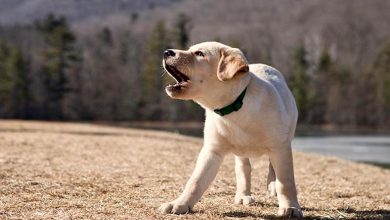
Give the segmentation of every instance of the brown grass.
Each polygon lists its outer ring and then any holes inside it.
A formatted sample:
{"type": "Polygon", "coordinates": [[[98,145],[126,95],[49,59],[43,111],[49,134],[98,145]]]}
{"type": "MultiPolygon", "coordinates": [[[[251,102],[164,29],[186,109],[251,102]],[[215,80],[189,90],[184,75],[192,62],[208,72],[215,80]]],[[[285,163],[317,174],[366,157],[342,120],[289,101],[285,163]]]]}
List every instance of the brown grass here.
{"type": "MultiPolygon", "coordinates": [[[[0,121],[0,219],[178,219],[240,219],[273,218],[277,210],[277,201],[266,194],[267,157],[263,157],[253,161],[254,166],[253,177],[253,190],[257,203],[249,207],[232,205],[235,187],[232,155],[226,158],[215,181],[194,209],[194,213],[182,216],[160,214],[156,210],[160,203],[174,199],[180,192],[191,172],[203,140],[169,133],[84,124],[11,121],[0,121]]],[[[333,158],[310,155],[297,152],[295,156],[295,169],[300,202],[307,219],[390,219],[390,171],[369,165],[353,163],[333,158]]]]}

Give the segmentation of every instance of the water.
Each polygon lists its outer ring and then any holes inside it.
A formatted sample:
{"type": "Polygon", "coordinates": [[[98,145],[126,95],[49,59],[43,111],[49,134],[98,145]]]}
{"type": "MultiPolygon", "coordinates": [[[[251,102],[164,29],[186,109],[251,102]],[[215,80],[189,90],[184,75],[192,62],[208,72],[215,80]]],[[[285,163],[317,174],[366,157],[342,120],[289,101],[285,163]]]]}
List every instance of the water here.
{"type": "Polygon", "coordinates": [[[315,153],[323,155],[334,156],[349,160],[363,162],[385,165],[390,165],[390,136],[362,135],[350,135],[346,136],[336,136],[314,137],[296,137],[292,143],[293,149],[305,152],[315,153]]]}

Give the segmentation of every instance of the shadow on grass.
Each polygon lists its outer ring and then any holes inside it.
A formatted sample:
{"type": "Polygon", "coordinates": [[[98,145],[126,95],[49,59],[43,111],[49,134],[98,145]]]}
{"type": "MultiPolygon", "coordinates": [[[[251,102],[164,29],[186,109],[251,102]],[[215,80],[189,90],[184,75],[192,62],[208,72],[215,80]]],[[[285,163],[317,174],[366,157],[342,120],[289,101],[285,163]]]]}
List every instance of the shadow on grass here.
{"type": "Polygon", "coordinates": [[[115,132],[93,132],[75,131],[53,131],[37,129],[28,129],[24,128],[19,130],[9,129],[0,129],[0,132],[5,132],[24,133],[37,133],[41,132],[50,133],[71,134],[76,135],[86,135],[105,136],[123,136],[126,134],[115,132]]]}
{"type": "Polygon", "coordinates": [[[355,214],[357,220],[358,219],[377,219],[390,220],[390,210],[385,210],[381,209],[377,210],[356,210],[352,208],[347,208],[349,209],[338,209],[338,211],[343,212],[350,214],[355,214]]]}
{"type": "MultiPolygon", "coordinates": [[[[333,213],[330,213],[326,210],[321,210],[313,208],[302,208],[303,212],[308,211],[327,211],[327,214],[323,215],[319,214],[312,214],[308,213],[303,219],[311,220],[320,219],[348,219],[377,220],[381,219],[386,220],[390,220],[390,210],[365,210],[361,211],[352,209],[338,209],[337,212],[329,211],[333,213]],[[353,214],[350,218],[342,215],[342,213],[353,214]]],[[[240,218],[244,218],[248,217],[255,218],[261,218],[275,220],[294,219],[296,218],[280,217],[275,215],[263,214],[256,214],[246,211],[234,211],[230,212],[226,212],[222,215],[226,217],[240,218]]]]}
{"type": "MultiPolygon", "coordinates": [[[[292,219],[297,219],[295,218],[283,217],[279,217],[275,215],[263,214],[256,214],[248,212],[242,211],[233,211],[231,212],[222,213],[224,217],[241,218],[252,217],[250,218],[263,219],[279,220],[292,219]]],[[[321,217],[320,217],[314,216],[316,217],[305,217],[302,219],[321,219],[321,217]]]]}

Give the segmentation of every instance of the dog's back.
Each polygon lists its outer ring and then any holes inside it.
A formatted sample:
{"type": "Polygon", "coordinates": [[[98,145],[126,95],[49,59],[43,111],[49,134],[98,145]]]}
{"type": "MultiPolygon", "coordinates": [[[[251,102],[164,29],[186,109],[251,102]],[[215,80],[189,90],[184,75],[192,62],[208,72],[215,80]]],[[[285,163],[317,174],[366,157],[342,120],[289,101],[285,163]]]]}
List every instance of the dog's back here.
{"type": "Polygon", "coordinates": [[[296,105],[295,100],[289,88],[288,87],[283,75],[276,69],[270,66],[263,64],[252,64],[248,66],[250,67],[250,71],[257,77],[269,85],[274,88],[274,89],[278,95],[277,99],[281,100],[288,115],[291,120],[291,124],[294,129],[290,133],[294,134],[296,124],[298,116],[298,111],[296,105]]]}

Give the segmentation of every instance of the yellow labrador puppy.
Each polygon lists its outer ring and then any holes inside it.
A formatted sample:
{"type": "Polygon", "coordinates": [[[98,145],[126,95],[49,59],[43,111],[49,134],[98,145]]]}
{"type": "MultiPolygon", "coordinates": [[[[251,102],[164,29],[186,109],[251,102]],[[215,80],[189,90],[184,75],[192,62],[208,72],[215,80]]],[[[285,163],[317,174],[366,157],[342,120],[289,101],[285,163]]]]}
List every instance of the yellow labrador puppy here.
{"type": "Polygon", "coordinates": [[[162,204],[159,209],[163,213],[183,214],[189,212],[198,201],[215,177],[225,155],[232,152],[235,156],[235,168],[237,183],[237,189],[234,203],[247,205],[254,202],[251,193],[251,167],[249,158],[258,157],[264,154],[268,154],[270,159],[268,181],[268,189],[272,195],[276,195],[279,203],[279,209],[277,215],[302,218],[302,213],[297,198],[294,176],[291,143],[294,136],[298,114],[294,99],[281,73],[272,67],[262,64],[249,64],[241,51],[217,42],[206,42],[192,46],[189,50],[165,50],[163,64],[165,69],[178,83],[167,86],[166,91],[169,96],[176,99],[193,100],[202,106],[206,112],[206,119],[204,131],[204,144],[199,155],[195,168],[181,195],[176,199],[168,203],[162,204]]]}

